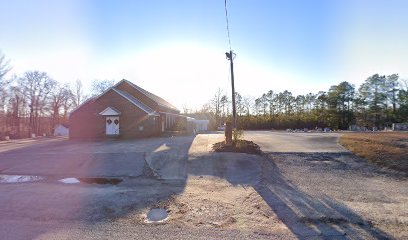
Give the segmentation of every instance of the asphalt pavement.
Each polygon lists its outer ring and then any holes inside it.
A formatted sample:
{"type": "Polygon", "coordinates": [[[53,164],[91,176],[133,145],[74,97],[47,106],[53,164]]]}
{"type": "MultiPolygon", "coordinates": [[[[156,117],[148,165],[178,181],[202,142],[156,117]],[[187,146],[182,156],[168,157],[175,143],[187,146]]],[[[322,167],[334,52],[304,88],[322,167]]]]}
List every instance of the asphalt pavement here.
{"type": "MultiPolygon", "coordinates": [[[[58,138],[54,139],[47,139],[11,141],[0,145],[0,174],[17,175],[32,175],[62,177],[133,177],[142,176],[146,162],[146,158],[157,155],[160,153],[168,159],[186,158],[188,150],[194,137],[190,136],[189,137],[171,138],[154,138],[130,140],[110,140],[88,141],[76,141],[58,138]],[[170,146],[164,151],[161,150],[160,146],[170,146]],[[180,150],[183,146],[185,150],[180,150]]],[[[168,162],[168,164],[161,164],[161,169],[168,169],[167,165],[173,164],[173,162],[168,162]]]]}
{"type": "Polygon", "coordinates": [[[244,131],[244,138],[248,140],[252,140],[258,144],[263,152],[321,152],[349,152],[345,148],[338,144],[340,133],[330,132],[325,133],[323,132],[294,132],[272,131],[244,131]]]}

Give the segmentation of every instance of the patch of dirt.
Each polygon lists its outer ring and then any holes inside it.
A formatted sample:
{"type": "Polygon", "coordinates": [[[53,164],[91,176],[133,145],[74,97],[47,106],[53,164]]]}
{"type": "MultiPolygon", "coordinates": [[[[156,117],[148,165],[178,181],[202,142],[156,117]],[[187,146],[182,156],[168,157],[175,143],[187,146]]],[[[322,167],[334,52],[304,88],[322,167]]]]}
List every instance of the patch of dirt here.
{"type": "Polygon", "coordinates": [[[279,232],[289,233],[289,229],[281,221],[252,186],[233,185],[224,180],[214,177],[205,176],[207,177],[196,177],[190,178],[183,193],[172,197],[164,201],[154,204],[153,207],[161,207],[167,209],[169,216],[168,224],[176,224],[190,228],[194,227],[217,228],[222,229],[246,231],[279,232]]]}
{"type": "MultiPolygon", "coordinates": [[[[245,233],[255,233],[262,236],[267,236],[271,234],[286,236],[293,236],[289,229],[279,218],[258,193],[254,187],[247,185],[234,185],[223,179],[211,176],[190,176],[188,181],[183,191],[165,198],[160,192],[157,197],[161,200],[154,200],[140,208],[137,206],[131,206],[126,210],[127,215],[111,219],[119,223],[124,224],[129,223],[146,225],[146,214],[150,209],[157,208],[165,209],[168,214],[167,220],[156,224],[171,226],[175,228],[190,229],[201,228],[210,231],[216,229],[228,231],[239,231],[245,233]]],[[[110,217],[109,214],[114,215],[109,209],[104,209],[104,213],[110,217]]],[[[138,192],[148,193],[148,189],[138,188],[138,192]]],[[[167,191],[172,188],[172,184],[166,186],[167,191]]],[[[126,194],[121,198],[131,198],[126,194]]],[[[132,197],[133,201],[137,200],[132,197]]]]}
{"type": "Polygon", "coordinates": [[[225,144],[225,141],[214,143],[212,149],[216,152],[235,152],[252,154],[256,154],[260,155],[262,152],[257,144],[251,141],[245,140],[237,140],[231,145],[229,145],[225,144]]]}

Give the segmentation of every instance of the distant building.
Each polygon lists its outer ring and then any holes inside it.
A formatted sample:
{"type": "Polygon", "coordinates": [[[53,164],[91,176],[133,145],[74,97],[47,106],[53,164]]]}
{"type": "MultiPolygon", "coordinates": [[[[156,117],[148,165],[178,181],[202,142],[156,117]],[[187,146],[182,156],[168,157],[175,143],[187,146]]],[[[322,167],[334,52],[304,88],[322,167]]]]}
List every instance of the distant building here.
{"type": "Polygon", "coordinates": [[[177,126],[187,126],[187,118],[181,115],[179,110],[170,103],[159,97],[124,79],[98,96],[89,99],[70,113],[69,121],[70,127],[70,138],[76,139],[79,138],[103,138],[108,137],[131,138],[157,136],[165,131],[174,129],[177,126]]]}
{"type": "Polygon", "coordinates": [[[67,124],[57,124],[56,126],[55,124],[54,131],[54,136],[69,136],[69,128],[67,124]]]}
{"type": "Polygon", "coordinates": [[[205,132],[208,131],[209,120],[200,120],[189,117],[187,117],[187,120],[188,132],[196,134],[197,133],[205,132]]]}
{"type": "Polygon", "coordinates": [[[204,132],[208,131],[209,120],[200,120],[196,119],[194,120],[196,127],[196,132],[204,132]]]}

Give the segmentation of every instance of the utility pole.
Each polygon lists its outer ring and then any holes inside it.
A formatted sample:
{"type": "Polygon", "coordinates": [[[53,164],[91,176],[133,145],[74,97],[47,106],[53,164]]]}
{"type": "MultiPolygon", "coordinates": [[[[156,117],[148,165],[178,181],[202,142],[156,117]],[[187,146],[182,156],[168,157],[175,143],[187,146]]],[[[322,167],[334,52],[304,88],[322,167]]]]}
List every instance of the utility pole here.
{"type": "Polygon", "coordinates": [[[235,58],[235,54],[231,49],[230,51],[225,53],[227,58],[230,62],[231,77],[232,95],[232,106],[233,114],[232,129],[236,129],[237,128],[236,113],[235,94],[234,79],[233,61],[234,56],[235,58]]]}

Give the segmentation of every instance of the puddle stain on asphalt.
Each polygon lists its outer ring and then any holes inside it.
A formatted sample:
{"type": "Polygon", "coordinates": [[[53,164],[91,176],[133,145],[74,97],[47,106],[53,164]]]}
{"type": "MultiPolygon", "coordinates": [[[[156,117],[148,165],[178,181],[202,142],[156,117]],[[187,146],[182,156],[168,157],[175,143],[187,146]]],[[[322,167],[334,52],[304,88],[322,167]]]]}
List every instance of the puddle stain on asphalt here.
{"type": "Polygon", "coordinates": [[[61,179],[57,181],[67,184],[76,184],[81,182],[76,178],[63,178],[65,179],[61,179]]]}
{"type": "MultiPolygon", "coordinates": [[[[80,178],[68,177],[70,178],[66,178],[60,179],[57,181],[66,184],[76,184],[80,183],[93,184],[103,184],[116,185],[122,182],[123,180],[124,179],[114,178],[80,178]]],[[[8,175],[0,174],[0,183],[25,183],[36,182],[44,180],[46,180],[46,177],[42,176],[28,175],[8,175]]]]}
{"type": "Polygon", "coordinates": [[[117,178],[63,178],[65,179],[61,179],[58,181],[67,184],[76,184],[80,183],[95,184],[103,184],[116,185],[122,182],[124,180],[117,178]]]}

